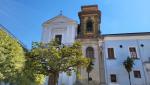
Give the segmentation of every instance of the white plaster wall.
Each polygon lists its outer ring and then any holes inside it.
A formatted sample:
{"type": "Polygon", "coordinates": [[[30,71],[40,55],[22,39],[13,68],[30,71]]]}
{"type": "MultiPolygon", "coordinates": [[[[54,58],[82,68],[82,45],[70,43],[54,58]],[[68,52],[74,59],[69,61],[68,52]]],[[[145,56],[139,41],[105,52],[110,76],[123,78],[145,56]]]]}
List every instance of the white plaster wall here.
{"type": "MultiPolygon", "coordinates": [[[[84,53],[83,51],[84,55],[85,57],[86,55],[86,51],[87,47],[91,47],[94,48],[94,58],[95,58],[93,63],[94,65],[94,70],[93,68],[92,72],[90,72],[90,76],[91,76],[93,81],[95,81],[100,82],[99,75],[99,64],[98,51],[98,47],[97,49],[98,46],[94,44],[87,44],[85,45],[84,43],[83,48],[84,53]]],[[[83,72],[82,76],[83,75],[85,76],[83,77],[87,79],[87,72],[83,72]]]]}
{"type": "MultiPolygon", "coordinates": [[[[67,21],[62,17],[61,16],[57,19],[54,19],[56,20],[51,23],[45,25],[47,26],[44,26],[42,33],[42,39],[41,41],[45,43],[47,43],[54,39],[55,37],[55,35],[62,35],[62,44],[69,45],[73,44],[75,41],[75,37],[77,25],[76,23],[71,23],[67,21]],[[65,20],[62,20],[63,19],[65,20]]],[[[67,76],[67,74],[63,72],[59,74],[58,85],[63,85],[61,84],[68,85],[73,85],[74,81],[75,83],[76,77],[76,75],[73,71],[71,76],[67,76]]],[[[44,84],[44,85],[48,85],[48,78],[47,76],[46,81],[44,84]]]]}
{"type": "Polygon", "coordinates": [[[115,40],[111,40],[109,37],[109,40],[105,40],[104,43],[104,52],[105,62],[104,60],[106,69],[105,71],[106,73],[106,80],[108,84],[112,84],[110,80],[110,74],[116,74],[117,76],[117,84],[122,85],[129,85],[128,75],[124,67],[123,66],[123,61],[128,57],[126,56],[130,56],[129,49],[129,47],[136,47],[137,54],[139,59],[137,59],[135,60],[135,64],[133,70],[140,70],[141,72],[141,78],[134,78],[133,72],[131,72],[131,79],[132,85],[148,85],[150,84],[146,84],[146,77],[145,73],[146,74],[144,69],[145,69],[144,65],[143,64],[143,59],[145,62],[148,58],[150,54],[149,49],[150,51],[150,46],[147,44],[150,43],[150,40],[133,40],[135,39],[130,40],[130,39],[128,40],[123,38],[118,40],[117,39],[115,40]],[[114,48],[115,54],[115,59],[108,59],[107,47],[108,48],[114,48]],[[143,48],[140,45],[141,43],[145,45],[143,48]],[[124,48],[120,48],[119,45],[122,45],[123,47],[124,48]]]}
{"type": "MultiPolygon", "coordinates": [[[[95,65],[93,66],[94,68],[90,73],[90,75],[89,73],[90,77],[92,77],[92,81],[89,81],[89,85],[99,85],[100,84],[100,80],[99,67],[99,60],[98,56],[99,58],[98,53],[98,41],[96,41],[89,39],[88,41],[88,39],[80,42],[82,42],[82,48],[83,54],[86,58],[86,50],[88,47],[92,47],[94,50],[94,59],[95,57],[93,64],[95,65]]],[[[88,85],[88,72],[87,74],[86,69],[81,69],[81,77],[80,82],[84,85],[88,85]]]]}
{"type": "Polygon", "coordinates": [[[150,56],[150,39],[145,39],[143,40],[138,40],[138,44],[140,45],[142,44],[145,46],[142,47],[140,46],[140,53],[142,57],[143,61],[144,62],[149,60],[150,56]]]}
{"type": "Polygon", "coordinates": [[[46,43],[49,42],[50,36],[49,37],[50,33],[49,35],[51,29],[45,28],[43,28],[42,31],[42,37],[41,41],[46,43]]]}
{"type": "Polygon", "coordinates": [[[142,62],[147,62],[149,63],[144,63],[144,70],[145,72],[147,85],[150,85],[150,39],[146,39],[142,40],[139,40],[138,44],[139,42],[139,45],[143,44],[145,46],[142,47],[140,46],[140,51],[139,49],[140,53],[140,54],[142,58],[142,62]]]}
{"type": "Polygon", "coordinates": [[[51,25],[47,28],[43,28],[42,42],[48,42],[54,39],[55,37],[55,35],[62,35],[62,43],[68,45],[69,45],[73,43],[74,43],[75,39],[75,30],[77,26],[76,25],[72,25],[67,24],[63,25],[51,25]]]}

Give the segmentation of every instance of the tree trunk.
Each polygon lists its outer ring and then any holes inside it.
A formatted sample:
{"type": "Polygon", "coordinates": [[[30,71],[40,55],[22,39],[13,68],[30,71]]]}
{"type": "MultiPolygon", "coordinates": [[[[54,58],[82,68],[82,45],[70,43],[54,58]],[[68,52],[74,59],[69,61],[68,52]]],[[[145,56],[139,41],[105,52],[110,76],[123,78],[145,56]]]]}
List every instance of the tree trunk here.
{"type": "Polygon", "coordinates": [[[128,72],[129,81],[130,85],[131,85],[131,81],[130,72],[128,72]]]}
{"type": "Polygon", "coordinates": [[[58,73],[54,73],[54,74],[49,75],[48,85],[57,85],[58,81],[57,83],[59,75],[58,73]]]}
{"type": "Polygon", "coordinates": [[[89,72],[87,72],[88,74],[88,85],[89,85],[89,72]]]}
{"type": "Polygon", "coordinates": [[[89,80],[89,72],[87,72],[88,74],[88,82],[89,80]]]}

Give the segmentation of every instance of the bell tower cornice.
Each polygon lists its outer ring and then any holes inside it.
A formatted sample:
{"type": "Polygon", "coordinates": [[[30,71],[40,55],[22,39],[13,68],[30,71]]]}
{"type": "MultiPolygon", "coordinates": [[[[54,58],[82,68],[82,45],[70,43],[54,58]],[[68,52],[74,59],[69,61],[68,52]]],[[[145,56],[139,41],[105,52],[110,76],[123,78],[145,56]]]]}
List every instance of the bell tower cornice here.
{"type": "Polygon", "coordinates": [[[81,38],[99,38],[100,36],[100,30],[101,16],[101,12],[98,8],[98,5],[84,5],[86,6],[82,6],[81,9],[81,10],[78,14],[80,20],[80,24],[79,24],[80,26],[78,28],[78,36],[76,37],[81,38]]]}

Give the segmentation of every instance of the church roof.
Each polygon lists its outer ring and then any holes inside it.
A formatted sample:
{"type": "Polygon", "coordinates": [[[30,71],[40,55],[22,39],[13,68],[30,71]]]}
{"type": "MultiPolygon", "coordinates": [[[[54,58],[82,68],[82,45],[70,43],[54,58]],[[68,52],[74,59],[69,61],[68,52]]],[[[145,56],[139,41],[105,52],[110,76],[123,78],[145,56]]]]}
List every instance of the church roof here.
{"type": "Polygon", "coordinates": [[[52,23],[68,23],[66,22],[76,23],[76,21],[65,16],[61,14],[60,14],[56,16],[55,17],[50,19],[43,23],[43,25],[49,24],[52,23]]]}

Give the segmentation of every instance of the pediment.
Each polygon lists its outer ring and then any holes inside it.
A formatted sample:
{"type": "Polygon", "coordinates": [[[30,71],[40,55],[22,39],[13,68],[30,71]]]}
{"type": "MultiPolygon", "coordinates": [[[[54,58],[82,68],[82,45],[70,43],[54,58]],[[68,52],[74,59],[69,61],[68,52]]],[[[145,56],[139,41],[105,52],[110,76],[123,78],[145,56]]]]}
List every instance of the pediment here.
{"type": "Polygon", "coordinates": [[[56,24],[61,23],[75,23],[77,22],[67,17],[62,15],[59,15],[55,17],[51,19],[50,19],[43,23],[43,25],[50,24],[55,24],[58,23],[56,24]]]}

